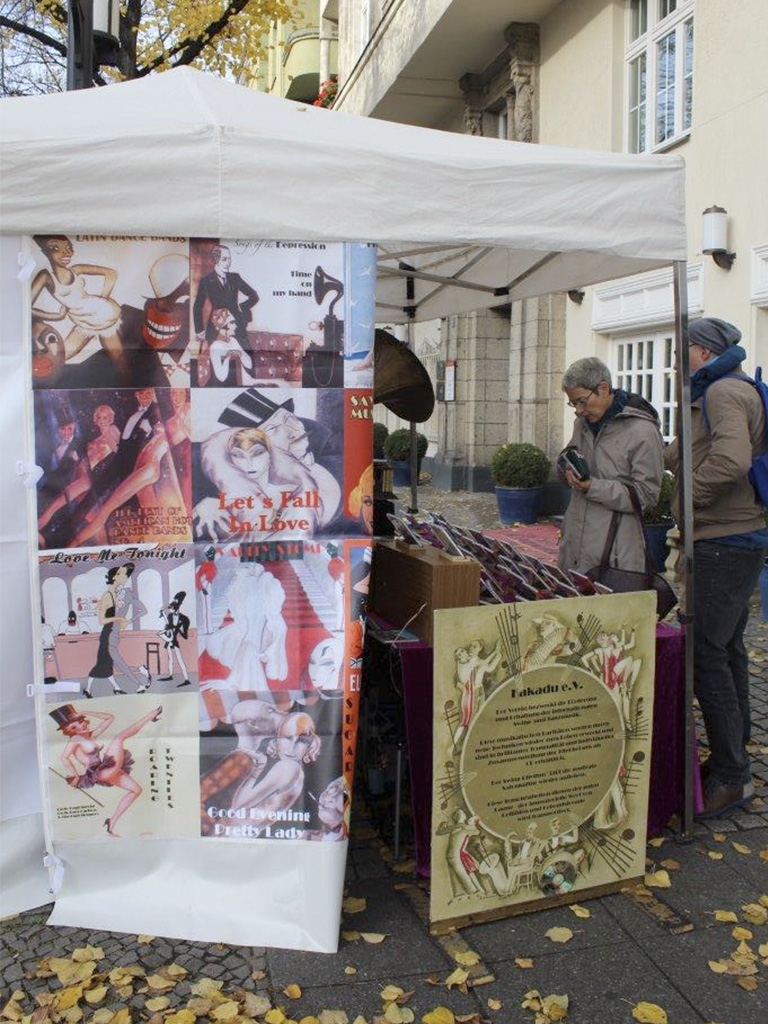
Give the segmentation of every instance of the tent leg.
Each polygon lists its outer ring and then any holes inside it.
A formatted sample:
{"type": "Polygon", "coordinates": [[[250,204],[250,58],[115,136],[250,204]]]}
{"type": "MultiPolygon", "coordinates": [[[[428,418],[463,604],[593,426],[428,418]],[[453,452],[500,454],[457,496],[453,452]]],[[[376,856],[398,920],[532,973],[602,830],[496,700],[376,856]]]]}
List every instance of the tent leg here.
{"type": "Polygon", "coordinates": [[[409,459],[410,471],[410,494],[411,500],[409,512],[414,513],[418,513],[417,487],[418,489],[418,442],[416,424],[415,422],[410,422],[410,455],[409,459]]]}
{"type": "Polygon", "coordinates": [[[695,726],[693,710],[694,686],[693,640],[694,636],[693,607],[694,581],[693,556],[693,514],[691,472],[691,437],[690,376],[688,352],[688,320],[687,265],[685,261],[676,261],[673,266],[675,321],[675,340],[677,375],[677,431],[680,460],[679,486],[683,548],[683,587],[680,617],[684,640],[685,664],[685,676],[684,797],[682,828],[684,838],[689,836],[693,827],[694,814],[693,799],[693,760],[695,752],[695,726]]]}

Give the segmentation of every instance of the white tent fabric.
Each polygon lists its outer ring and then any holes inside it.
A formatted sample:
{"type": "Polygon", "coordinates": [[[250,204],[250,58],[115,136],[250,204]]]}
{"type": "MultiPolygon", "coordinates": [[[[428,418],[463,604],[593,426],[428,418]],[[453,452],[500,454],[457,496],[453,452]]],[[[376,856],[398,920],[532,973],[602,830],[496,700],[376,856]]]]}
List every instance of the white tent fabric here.
{"type": "MultiPolygon", "coordinates": [[[[684,166],[680,157],[636,157],[511,143],[402,126],[277,100],[185,68],[133,82],[77,93],[3,100],[0,104],[0,230],[7,235],[59,232],[75,235],[213,237],[313,241],[372,241],[379,244],[378,306],[382,320],[429,319],[644,271],[685,259],[684,166]]],[[[213,845],[201,841],[177,851],[176,872],[167,872],[151,847],[129,852],[116,876],[96,844],[71,855],[53,922],[77,925],[102,911],[101,890],[120,891],[125,906],[154,907],[157,918],[193,937],[206,938],[214,905],[222,918],[236,918],[242,905],[271,906],[279,917],[281,900],[292,900],[307,921],[324,908],[316,884],[311,894],[296,881],[276,896],[259,880],[266,865],[254,858],[247,876],[209,901],[211,879],[218,872],[213,845]]],[[[3,501],[21,509],[23,488],[10,478],[20,453],[17,406],[7,396],[18,393],[25,355],[6,310],[23,301],[19,290],[16,303],[5,303],[1,332],[4,343],[2,397],[3,501]]],[[[18,615],[0,619],[6,686],[28,680],[31,661],[29,630],[19,628],[18,615]]],[[[3,741],[1,774],[5,780],[33,778],[37,770],[34,745],[27,741],[22,752],[3,741]]],[[[32,717],[14,701],[2,701],[3,736],[29,728],[32,717]]],[[[280,944],[333,949],[335,935],[311,926],[309,936],[282,935],[280,944]]],[[[30,608],[24,572],[13,572],[14,608],[30,608]]],[[[1,539],[16,544],[13,566],[29,557],[23,538],[12,532],[1,539]]],[[[261,944],[275,940],[245,929],[228,940],[261,944]]],[[[7,826],[21,814],[14,799],[1,813],[7,826]]],[[[33,878],[28,898],[32,907],[44,888],[33,878]]],[[[42,874],[31,841],[27,869],[42,874]]],[[[326,870],[343,878],[343,864],[333,863],[326,870]]],[[[36,811],[36,798],[26,801],[27,810],[36,811]]],[[[3,261],[7,280],[12,257],[3,261]]]]}
{"type": "Polygon", "coordinates": [[[652,269],[686,257],[683,160],[675,156],[627,156],[484,139],[378,121],[276,99],[186,68],[132,82],[83,92],[4,100],[0,109],[0,223],[3,231],[114,235],[163,235],[378,242],[381,262],[377,297],[383,320],[403,319],[403,306],[415,307],[416,319],[428,319],[652,269]],[[416,280],[414,299],[406,299],[406,281],[400,261],[429,276],[416,280]],[[458,288],[457,278],[472,287],[458,288]]]}

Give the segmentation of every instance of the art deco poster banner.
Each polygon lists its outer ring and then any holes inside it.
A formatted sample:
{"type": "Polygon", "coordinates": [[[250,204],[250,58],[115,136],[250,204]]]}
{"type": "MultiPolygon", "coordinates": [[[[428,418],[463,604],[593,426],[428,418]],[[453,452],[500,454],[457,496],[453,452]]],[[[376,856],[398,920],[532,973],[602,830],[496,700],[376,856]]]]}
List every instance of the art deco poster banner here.
{"type": "Polygon", "coordinates": [[[650,592],[437,611],[435,615],[435,695],[431,890],[430,919],[438,921],[517,907],[531,909],[640,877],[644,871],[654,680],[655,596],[650,592]]]}
{"type": "MultiPolygon", "coordinates": [[[[66,908],[78,862],[124,863],[131,842],[202,842],[202,860],[214,874],[221,843],[287,845],[286,854],[334,842],[343,857],[335,872],[340,903],[353,771],[361,652],[372,530],[372,364],[375,252],[373,246],[215,239],[67,237],[47,234],[27,241],[36,266],[30,277],[32,440],[39,474],[34,511],[39,557],[38,693],[49,840],[66,871],[53,919],[74,923],[66,908]]],[[[313,948],[335,946],[337,918],[321,923],[322,939],[308,938],[304,919],[275,930],[204,932],[210,938],[313,948]]],[[[174,934],[203,937],[198,925],[176,924],[174,934]]]]}

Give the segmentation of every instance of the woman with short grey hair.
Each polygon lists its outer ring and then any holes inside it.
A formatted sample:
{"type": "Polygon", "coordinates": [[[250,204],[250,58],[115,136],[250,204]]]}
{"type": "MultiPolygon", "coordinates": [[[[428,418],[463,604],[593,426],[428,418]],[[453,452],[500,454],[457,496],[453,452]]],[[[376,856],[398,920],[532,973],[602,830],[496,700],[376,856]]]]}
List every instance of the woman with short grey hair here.
{"type": "Polygon", "coordinates": [[[575,448],[582,457],[584,472],[578,473],[569,467],[564,470],[564,479],[571,491],[571,498],[564,517],[558,560],[561,567],[584,572],[600,564],[609,529],[615,512],[620,514],[617,533],[609,556],[609,564],[622,569],[641,571],[645,570],[645,548],[642,529],[636,517],[628,485],[634,488],[642,508],[652,506],[658,499],[663,475],[662,442],[657,411],[641,396],[613,388],[610,370],[599,358],[586,357],[568,366],[561,385],[577,418],[568,448],[575,448]]]}

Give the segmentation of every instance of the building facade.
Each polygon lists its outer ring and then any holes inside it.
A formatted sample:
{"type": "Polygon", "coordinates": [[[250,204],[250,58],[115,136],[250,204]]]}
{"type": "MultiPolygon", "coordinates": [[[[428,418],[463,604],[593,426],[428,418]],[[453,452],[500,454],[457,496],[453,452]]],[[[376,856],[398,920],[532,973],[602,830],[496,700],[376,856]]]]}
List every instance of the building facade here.
{"type": "MultiPolygon", "coordinates": [[[[768,362],[768,118],[768,22],[762,0],[584,0],[321,0],[321,14],[339,24],[339,90],[334,106],[343,111],[446,130],[532,143],[632,153],[678,152],[686,161],[689,315],[717,315],[740,325],[748,355],[747,370],[768,362]],[[713,207],[721,211],[716,258],[702,249],[702,214],[713,207]]],[[[554,455],[569,438],[571,418],[559,387],[564,366],[583,355],[597,354],[612,368],[618,385],[643,393],[659,409],[665,438],[675,433],[672,268],[591,287],[408,329],[414,348],[438,382],[447,364],[455,376],[454,400],[441,400],[425,430],[429,438],[434,480],[440,486],[484,489],[490,485],[488,463],[495,447],[504,440],[532,441],[554,455]]],[[[515,202],[515,197],[499,195],[499,212],[515,202]]]]}

